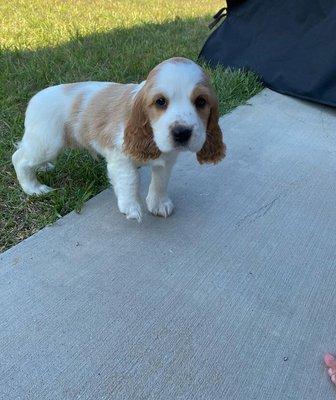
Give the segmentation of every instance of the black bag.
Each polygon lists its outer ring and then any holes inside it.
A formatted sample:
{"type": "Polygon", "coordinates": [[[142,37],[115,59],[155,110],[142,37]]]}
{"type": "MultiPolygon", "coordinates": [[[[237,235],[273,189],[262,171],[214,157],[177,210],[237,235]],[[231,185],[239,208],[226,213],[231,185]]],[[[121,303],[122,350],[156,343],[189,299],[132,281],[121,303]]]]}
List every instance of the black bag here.
{"type": "Polygon", "coordinates": [[[219,27],[210,35],[201,52],[200,58],[206,60],[212,66],[219,64],[225,67],[238,68],[251,70],[257,73],[266,86],[278,92],[291,95],[329,105],[336,106],[336,0],[227,0],[227,17],[219,27]]]}

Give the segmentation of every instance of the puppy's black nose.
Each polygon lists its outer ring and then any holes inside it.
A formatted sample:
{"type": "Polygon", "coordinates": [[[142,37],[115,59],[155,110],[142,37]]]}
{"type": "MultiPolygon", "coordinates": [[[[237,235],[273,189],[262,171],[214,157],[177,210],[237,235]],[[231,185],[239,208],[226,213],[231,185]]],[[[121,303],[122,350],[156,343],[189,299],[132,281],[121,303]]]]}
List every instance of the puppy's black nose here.
{"type": "Polygon", "coordinates": [[[182,144],[186,143],[190,138],[192,133],[192,129],[188,127],[180,125],[178,125],[173,128],[172,129],[172,134],[175,142],[182,144]]]}

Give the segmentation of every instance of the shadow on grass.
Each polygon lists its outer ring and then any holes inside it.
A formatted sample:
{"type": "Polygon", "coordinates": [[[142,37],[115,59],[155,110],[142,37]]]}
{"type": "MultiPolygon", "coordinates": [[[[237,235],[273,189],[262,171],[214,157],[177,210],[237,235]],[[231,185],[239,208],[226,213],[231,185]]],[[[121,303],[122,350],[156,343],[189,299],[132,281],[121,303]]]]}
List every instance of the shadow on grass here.
{"type": "MultiPolygon", "coordinates": [[[[0,178],[0,251],[6,249],[59,217],[74,209],[80,210],[82,203],[108,186],[104,162],[93,160],[86,152],[67,151],[59,159],[54,172],[41,174],[41,180],[58,190],[42,198],[27,198],[17,184],[15,174],[10,161],[14,148],[14,143],[21,138],[23,131],[23,122],[25,109],[30,98],[38,91],[45,87],[60,83],[89,80],[96,80],[126,82],[136,82],[144,80],[149,70],[164,59],[178,55],[196,60],[201,47],[209,32],[206,27],[210,17],[183,20],[179,19],[161,24],[146,24],[128,29],[115,29],[109,32],[93,34],[85,37],[75,36],[68,42],[55,47],[44,48],[33,51],[13,51],[5,50],[0,53],[0,105],[0,168],[4,172],[0,178]]],[[[218,70],[213,73],[215,85],[220,97],[222,113],[248,99],[261,88],[253,74],[230,73],[218,70]]]]}

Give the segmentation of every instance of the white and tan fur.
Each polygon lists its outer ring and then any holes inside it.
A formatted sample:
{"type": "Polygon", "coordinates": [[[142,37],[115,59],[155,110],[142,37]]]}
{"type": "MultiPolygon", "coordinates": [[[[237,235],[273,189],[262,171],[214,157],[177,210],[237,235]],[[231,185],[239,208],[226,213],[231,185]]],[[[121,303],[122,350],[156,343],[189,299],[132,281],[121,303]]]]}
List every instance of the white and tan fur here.
{"type": "Polygon", "coordinates": [[[30,101],[26,112],[24,136],[12,158],[19,182],[26,193],[33,196],[46,193],[52,189],[36,180],[36,170],[44,166],[51,166],[50,162],[54,160],[65,147],[85,148],[106,158],[108,176],[116,194],[119,210],[131,219],[141,220],[141,208],[139,202],[139,175],[137,167],[148,163],[152,170],[152,177],[146,201],[148,209],[153,214],[166,217],[172,213],[173,205],[166,192],[171,170],[179,152],[185,150],[195,152],[200,163],[208,162],[216,163],[225,156],[225,145],[222,140],[222,134],[218,124],[218,103],[208,78],[200,67],[192,61],[182,58],[172,58],[161,63],[150,72],[146,81],[139,84],[122,84],[106,82],[86,82],[60,85],[47,88],[37,93],[30,101]]]}

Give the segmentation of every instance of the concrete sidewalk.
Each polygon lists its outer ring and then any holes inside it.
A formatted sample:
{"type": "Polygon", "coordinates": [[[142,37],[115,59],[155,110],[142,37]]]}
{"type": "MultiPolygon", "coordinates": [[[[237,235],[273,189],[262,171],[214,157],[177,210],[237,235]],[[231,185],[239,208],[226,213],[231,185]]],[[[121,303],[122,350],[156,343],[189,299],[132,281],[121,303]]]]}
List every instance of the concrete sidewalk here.
{"type": "MultiPolygon", "coordinates": [[[[192,155],[182,155],[174,171],[169,191],[176,207],[173,216],[166,220],[146,215],[141,225],[127,220],[118,213],[111,191],[106,191],[88,202],[81,215],[72,213],[11,249],[0,256],[0,400],[68,400],[72,399],[145,400],[336,400],[336,392],[328,381],[322,362],[324,351],[336,351],[336,111],[297,100],[266,90],[222,119],[228,151],[227,160],[215,167],[198,167],[192,155]]],[[[148,183],[148,171],[143,171],[145,187],[148,183]]]]}

